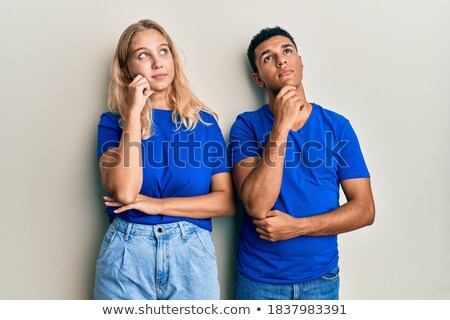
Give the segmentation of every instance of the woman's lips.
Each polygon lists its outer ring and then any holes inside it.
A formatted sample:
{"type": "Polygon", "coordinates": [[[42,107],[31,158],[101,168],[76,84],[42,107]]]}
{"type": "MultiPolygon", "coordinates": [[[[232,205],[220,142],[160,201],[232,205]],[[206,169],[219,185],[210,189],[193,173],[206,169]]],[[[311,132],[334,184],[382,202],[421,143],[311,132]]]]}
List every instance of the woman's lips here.
{"type": "Polygon", "coordinates": [[[152,79],[160,80],[164,78],[166,75],[167,74],[162,73],[161,74],[157,74],[152,76],[152,79]]]}

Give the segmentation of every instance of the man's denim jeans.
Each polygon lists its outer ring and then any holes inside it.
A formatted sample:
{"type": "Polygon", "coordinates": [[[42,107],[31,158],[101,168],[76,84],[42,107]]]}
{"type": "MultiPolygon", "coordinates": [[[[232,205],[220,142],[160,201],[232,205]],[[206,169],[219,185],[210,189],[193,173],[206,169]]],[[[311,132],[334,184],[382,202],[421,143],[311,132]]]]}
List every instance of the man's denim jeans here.
{"type": "Polygon", "coordinates": [[[235,299],[238,300],[339,300],[339,267],[337,267],[320,278],[300,283],[292,284],[273,284],[254,281],[246,278],[239,273],[237,275],[235,286],[235,299]]]}

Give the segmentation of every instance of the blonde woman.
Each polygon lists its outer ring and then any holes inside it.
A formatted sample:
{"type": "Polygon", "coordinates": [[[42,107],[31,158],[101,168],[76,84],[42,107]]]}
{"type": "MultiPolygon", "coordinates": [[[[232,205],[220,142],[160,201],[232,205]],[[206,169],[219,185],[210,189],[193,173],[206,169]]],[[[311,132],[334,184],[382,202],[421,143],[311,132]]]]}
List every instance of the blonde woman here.
{"type": "Polygon", "coordinates": [[[192,91],[183,71],[179,55],[172,40],[162,26],[152,20],[142,20],[129,26],[120,37],[113,60],[108,105],[110,112],[102,113],[98,128],[98,144],[97,153],[104,187],[109,195],[104,197],[107,213],[111,222],[103,241],[97,262],[94,295],[94,299],[219,299],[219,287],[214,245],[211,236],[212,227],[211,218],[234,214],[235,209],[229,166],[227,162],[225,143],[214,112],[201,102],[192,91]]]}

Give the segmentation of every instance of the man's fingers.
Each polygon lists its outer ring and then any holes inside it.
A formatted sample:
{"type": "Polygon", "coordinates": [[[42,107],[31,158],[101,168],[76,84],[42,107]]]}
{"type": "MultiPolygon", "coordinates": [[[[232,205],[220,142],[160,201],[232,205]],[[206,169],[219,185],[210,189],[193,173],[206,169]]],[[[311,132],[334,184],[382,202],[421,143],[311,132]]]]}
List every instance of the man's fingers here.
{"type": "Polygon", "coordinates": [[[278,94],[278,96],[282,96],[288,92],[291,91],[296,91],[296,87],[294,86],[287,85],[283,87],[282,87],[278,94]]]}
{"type": "Polygon", "coordinates": [[[271,217],[273,217],[279,215],[279,212],[276,210],[271,210],[267,213],[266,218],[271,217]]]}
{"type": "Polygon", "coordinates": [[[297,96],[297,91],[296,93],[295,87],[287,86],[288,87],[283,87],[278,94],[276,98],[279,100],[287,100],[295,96],[297,96]],[[290,89],[290,88],[294,88],[295,89],[290,89]],[[284,88],[288,88],[289,89],[287,89],[284,88]]]}
{"type": "Polygon", "coordinates": [[[256,228],[256,232],[260,234],[260,235],[267,236],[268,236],[268,235],[267,231],[264,230],[260,228],[256,228]]]}
{"type": "Polygon", "coordinates": [[[266,223],[265,219],[254,219],[253,222],[256,226],[261,227],[267,225],[267,221],[266,223]]]}
{"type": "Polygon", "coordinates": [[[274,238],[272,238],[272,237],[260,234],[260,236],[259,237],[264,240],[271,242],[274,242],[278,240],[274,238]]]}

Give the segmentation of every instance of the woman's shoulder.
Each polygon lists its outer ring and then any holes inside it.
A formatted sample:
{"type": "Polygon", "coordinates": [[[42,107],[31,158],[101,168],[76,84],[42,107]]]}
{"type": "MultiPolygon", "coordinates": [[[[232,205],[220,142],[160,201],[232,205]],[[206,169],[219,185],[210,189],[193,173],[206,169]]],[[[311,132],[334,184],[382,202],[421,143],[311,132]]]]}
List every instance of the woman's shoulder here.
{"type": "Polygon", "coordinates": [[[215,116],[211,113],[205,110],[200,110],[199,113],[199,121],[200,119],[202,123],[203,122],[207,124],[217,124],[217,121],[215,116]]]}
{"type": "Polygon", "coordinates": [[[115,124],[119,125],[120,120],[120,116],[121,115],[110,112],[104,112],[100,115],[100,119],[99,124],[115,124]]]}

